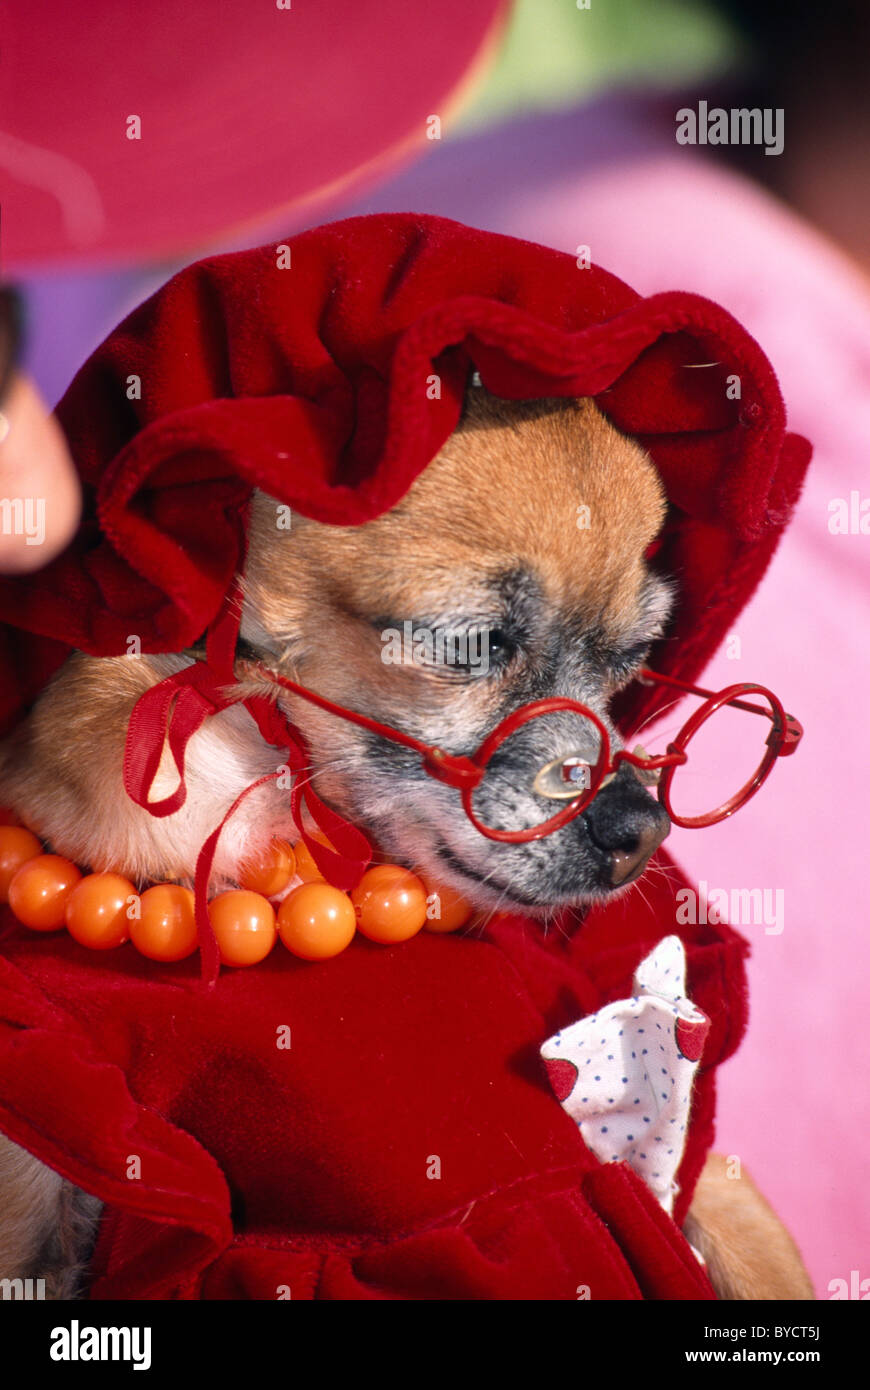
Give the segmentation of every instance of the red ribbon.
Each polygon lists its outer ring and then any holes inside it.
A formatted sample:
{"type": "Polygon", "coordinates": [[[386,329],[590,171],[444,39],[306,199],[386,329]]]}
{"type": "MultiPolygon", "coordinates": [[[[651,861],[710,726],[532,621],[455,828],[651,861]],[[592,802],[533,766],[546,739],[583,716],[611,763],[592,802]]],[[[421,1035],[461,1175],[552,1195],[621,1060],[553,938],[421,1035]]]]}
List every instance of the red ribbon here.
{"type": "Polygon", "coordinates": [[[205,663],[196,662],[164,679],[144,693],[135,705],[128,724],[124,760],[124,785],[129,797],[156,817],[164,817],[178,810],[186,800],[185,757],[187,743],[207,718],[234,702],[224,694],[213,673],[205,663]],[[176,791],[156,802],[148,798],[166,745],[180,779],[176,791]]]}
{"type": "MultiPolygon", "coordinates": [[[[186,802],[185,757],[188,741],[209,717],[239,701],[233,696],[235,651],[241,612],[241,591],[236,579],[207,635],[205,662],[197,661],[164,679],[144,693],[136,703],[128,724],[124,761],[124,785],[129,798],[156,817],[168,816],[186,802]],[[148,797],[166,747],[180,779],[174,793],[154,802],[148,797]]],[[[295,824],[316,865],[327,880],[345,892],[355,887],[372,858],[371,845],[361,831],[324,803],[309,784],[310,754],[302,734],[265,694],[242,700],[267,744],[285,752],[284,763],[243,790],[203,844],[197,859],[194,884],[196,918],[204,984],[212,988],[219,976],[220,954],[208,915],[208,892],[215,854],[222,829],[250,793],[281,775],[291,775],[290,808],[295,824]],[[312,837],[304,823],[305,812],[335,848],[331,849],[312,837]]]]}

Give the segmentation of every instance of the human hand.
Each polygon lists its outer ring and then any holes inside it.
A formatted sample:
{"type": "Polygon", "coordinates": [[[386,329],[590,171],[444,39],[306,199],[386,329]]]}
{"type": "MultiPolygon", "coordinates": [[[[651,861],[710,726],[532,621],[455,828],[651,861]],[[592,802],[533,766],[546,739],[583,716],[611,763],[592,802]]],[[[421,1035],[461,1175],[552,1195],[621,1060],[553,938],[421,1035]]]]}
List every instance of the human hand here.
{"type": "Polygon", "coordinates": [[[76,529],[80,513],[81,497],[78,478],[61,428],[49,412],[31,381],[16,368],[20,343],[20,316],[17,296],[9,288],[0,288],[0,572],[23,573],[42,568],[67,545],[76,529]]]}

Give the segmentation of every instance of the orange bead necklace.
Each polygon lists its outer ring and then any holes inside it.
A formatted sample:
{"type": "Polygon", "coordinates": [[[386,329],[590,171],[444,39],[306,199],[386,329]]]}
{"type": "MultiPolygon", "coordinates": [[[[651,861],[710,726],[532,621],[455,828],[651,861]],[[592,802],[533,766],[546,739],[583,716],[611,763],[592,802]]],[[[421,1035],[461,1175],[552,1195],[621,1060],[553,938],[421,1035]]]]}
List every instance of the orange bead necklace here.
{"type": "MultiPolygon", "coordinates": [[[[208,902],[208,918],[224,965],[244,967],[265,959],[279,939],[293,955],[312,962],[336,956],[349,946],[357,931],[371,941],[386,945],[406,941],[423,929],[448,933],[466,924],[474,913],[471,905],[451,888],[428,889],[418,875],[397,865],[383,864],[369,868],[349,895],[325,881],[302,840],[295,846],[276,838],[267,849],[243,863],[238,872],[239,888],[219,893],[208,902]]],[[[140,893],[130,879],[112,872],[83,873],[71,860],[46,852],[38,837],[21,825],[1,824],[0,829],[0,901],[7,903],[20,924],[38,933],[66,929],[78,944],[96,950],[114,949],[130,941],[138,952],[153,961],[176,962],[193,954],[199,943],[193,891],[176,883],[158,883],[140,893]]]]}

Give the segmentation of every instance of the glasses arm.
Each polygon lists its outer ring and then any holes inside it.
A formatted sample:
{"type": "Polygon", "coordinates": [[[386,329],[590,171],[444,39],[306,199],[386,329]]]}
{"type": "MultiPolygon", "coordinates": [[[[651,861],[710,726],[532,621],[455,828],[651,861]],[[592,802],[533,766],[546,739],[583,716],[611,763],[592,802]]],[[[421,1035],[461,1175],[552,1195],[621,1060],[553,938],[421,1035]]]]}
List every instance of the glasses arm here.
{"type": "Polygon", "coordinates": [[[264,667],[260,671],[270,680],[329,713],[412,750],[422,758],[425,770],[436,779],[458,788],[474,788],[483,777],[485,771],[468,758],[449,754],[414,737],[360,713],[338,704],[264,667]]]}
{"type": "MultiPolygon", "coordinates": [[[[716,698],[717,693],[682,681],[676,678],[655,672],[647,668],[642,668],[637,677],[645,684],[661,683],[684,692],[694,694],[699,697],[707,699],[716,698]]],[[[734,699],[727,702],[732,706],[750,712],[764,715],[771,719],[775,718],[768,709],[734,699]]]]}
{"type": "MultiPolygon", "coordinates": [[[[734,698],[726,702],[729,706],[748,712],[766,716],[774,725],[770,738],[780,737],[779,756],[788,756],[794,753],[803,735],[803,728],[799,721],[791,715],[784,712],[784,727],[778,731],[779,716],[770,709],[738,699],[734,698]]],[[[646,684],[660,683],[687,693],[691,693],[704,699],[717,699],[717,693],[682,681],[676,678],[655,672],[647,668],[642,668],[639,673],[639,679],[646,684]]]]}

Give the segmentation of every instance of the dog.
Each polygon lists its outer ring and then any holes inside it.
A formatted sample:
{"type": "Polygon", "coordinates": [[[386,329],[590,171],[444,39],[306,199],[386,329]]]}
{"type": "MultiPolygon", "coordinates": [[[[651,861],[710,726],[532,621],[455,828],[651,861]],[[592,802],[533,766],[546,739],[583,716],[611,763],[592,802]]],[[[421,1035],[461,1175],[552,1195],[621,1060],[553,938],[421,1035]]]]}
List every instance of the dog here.
{"type": "MultiPolygon", "coordinates": [[[[257,492],[251,506],[237,670],[239,697],[277,690],[256,671],[262,666],[431,744],[470,755],[499,721],[528,702],[560,694],[592,708],[617,748],[622,745],[609,714],[611,698],[641,668],[651,643],[664,633],[674,599],[673,585],[650,570],[644,555],[663,523],[666,503],[658,472],[640,445],[619,433],[587,398],[507,402],[472,384],[457,429],[395,508],[362,526],[334,527],[293,515],[290,530],[278,525],[276,500],[257,492]],[[464,661],[415,650],[386,662],[384,635],[406,625],[483,640],[451,645],[464,661]],[[468,652],[486,651],[485,663],[468,661],[468,652]],[[577,527],[580,506],[592,524],[577,527]]],[[[166,819],[155,819],[125,796],[122,778],[124,740],[131,710],[144,691],[198,656],[192,653],[102,659],[73,654],[3,750],[3,800],[58,853],[141,882],[167,879],[190,883],[198,850],[240,791],[275,768],[275,757],[241,706],[231,706],[207,722],[187,748],[187,802],[166,819]]],[[[282,689],[279,702],[309,743],[314,785],[324,800],[371,836],[381,856],[458,890],[482,916],[515,908],[546,923],[559,911],[629,891],[671,828],[665,810],[624,763],[586,810],[554,834],[521,842],[498,842],[480,834],[458,807],[458,793],[425,775],[418,757],[282,689]]],[[[723,1160],[713,1155],[700,1179],[685,1232],[705,1260],[719,1297],[812,1299],[813,1291],[793,1241],[747,1176],[724,1182],[723,1160]]],[[[76,1296],[97,1216],[93,1201],[6,1141],[0,1151],[0,1270],[50,1275],[50,1297],[76,1296]]],[[[542,821],[535,773],[566,752],[559,717],[526,724],[493,759],[477,805],[489,825],[522,830],[542,821]]],[[[234,885],[240,861],[278,836],[297,838],[286,803],[273,781],[250,796],[226,827],[214,866],[215,885],[234,885]]],[[[167,796],[178,782],[173,765],[162,761],[151,796],[167,796]]]]}

